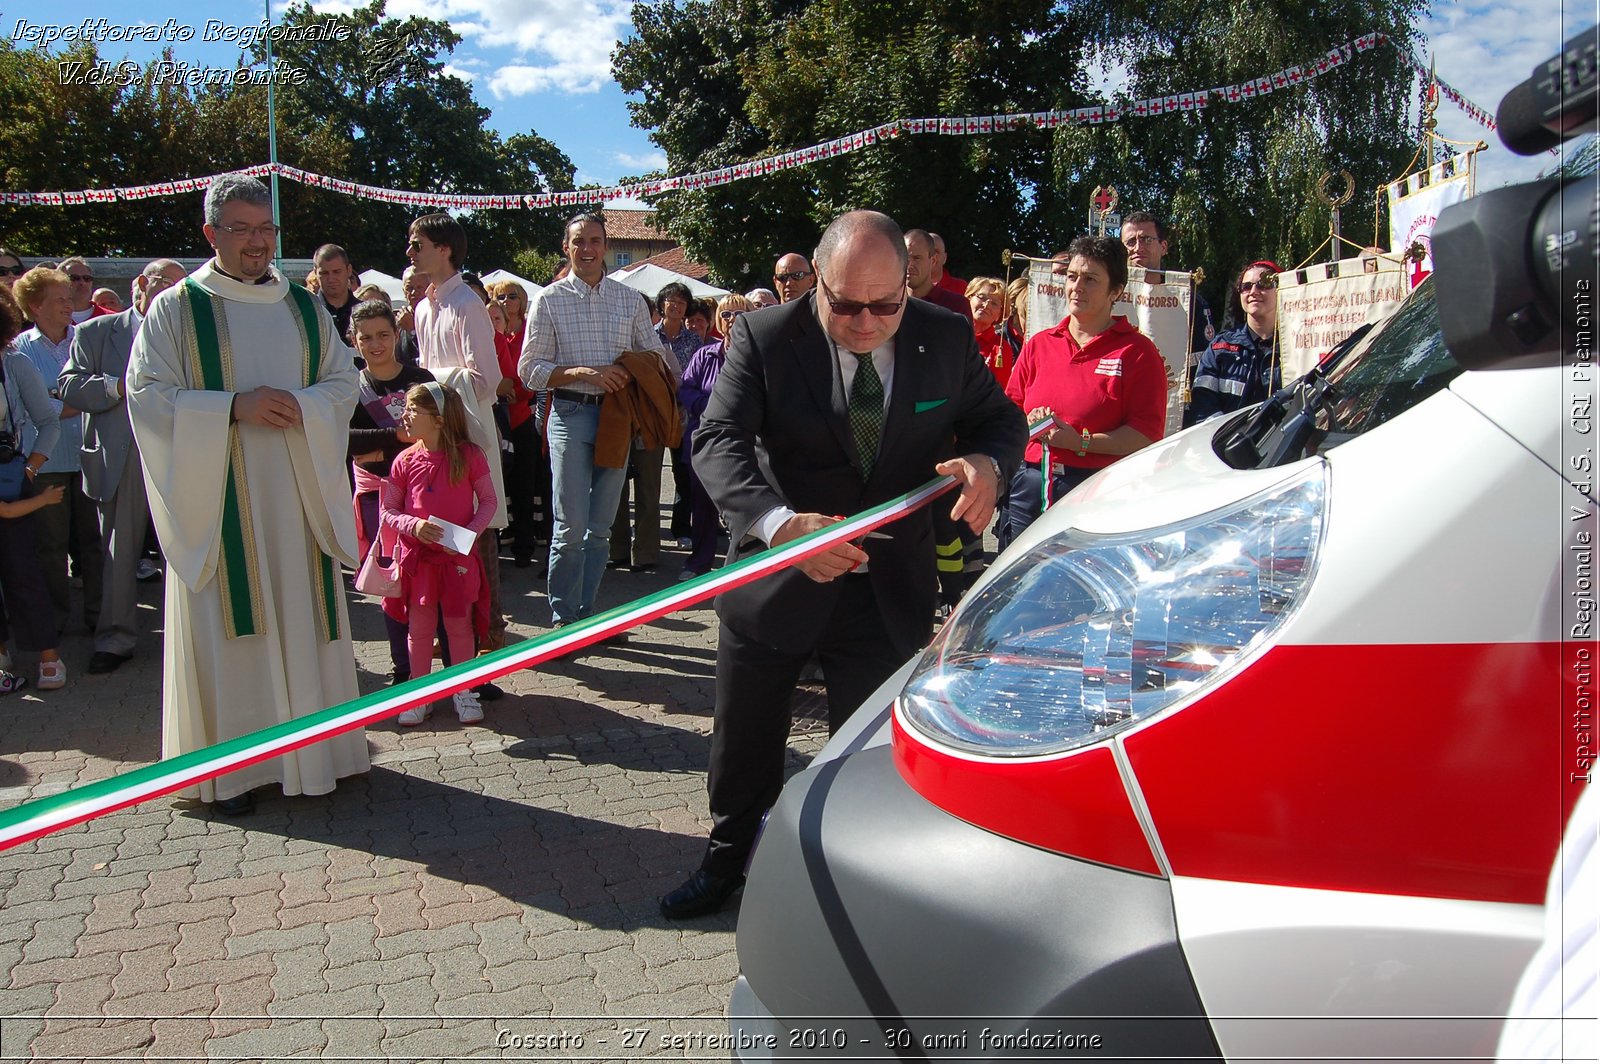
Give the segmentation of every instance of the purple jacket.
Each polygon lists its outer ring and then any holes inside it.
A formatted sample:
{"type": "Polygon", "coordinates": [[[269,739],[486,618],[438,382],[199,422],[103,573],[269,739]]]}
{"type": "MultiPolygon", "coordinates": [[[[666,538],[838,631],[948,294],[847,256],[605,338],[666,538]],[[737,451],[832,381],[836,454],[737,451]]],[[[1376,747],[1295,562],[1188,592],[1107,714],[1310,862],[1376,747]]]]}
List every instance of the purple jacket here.
{"type": "Polygon", "coordinates": [[[725,341],[719,340],[699,348],[691,357],[683,372],[678,391],[678,399],[684,411],[684,447],[689,449],[693,432],[698,426],[725,360],[725,341]]]}

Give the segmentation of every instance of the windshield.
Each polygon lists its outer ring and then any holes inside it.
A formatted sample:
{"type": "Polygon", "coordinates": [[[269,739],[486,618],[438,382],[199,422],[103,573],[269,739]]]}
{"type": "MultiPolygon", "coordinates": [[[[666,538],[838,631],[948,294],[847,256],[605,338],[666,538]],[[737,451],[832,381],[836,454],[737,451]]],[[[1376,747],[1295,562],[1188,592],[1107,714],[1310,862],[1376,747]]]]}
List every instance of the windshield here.
{"type": "Polygon", "coordinates": [[[1392,317],[1370,332],[1368,326],[1356,331],[1321,365],[1267,399],[1259,408],[1242,414],[1224,425],[1213,439],[1217,454],[1234,469],[1267,468],[1288,464],[1325,451],[1382,424],[1445,388],[1463,369],[1448,353],[1441,335],[1431,277],[1422,283],[1392,317]]]}
{"type": "Polygon", "coordinates": [[[1326,375],[1332,390],[1318,420],[1318,429],[1328,434],[1318,450],[1324,450],[1377,427],[1448,386],[1464,370],[1448,353],[1442,338],[1434,297],[1433,279],[1429,278],[1415,291],[1389,321],[1344,356],[1326,375]]]}

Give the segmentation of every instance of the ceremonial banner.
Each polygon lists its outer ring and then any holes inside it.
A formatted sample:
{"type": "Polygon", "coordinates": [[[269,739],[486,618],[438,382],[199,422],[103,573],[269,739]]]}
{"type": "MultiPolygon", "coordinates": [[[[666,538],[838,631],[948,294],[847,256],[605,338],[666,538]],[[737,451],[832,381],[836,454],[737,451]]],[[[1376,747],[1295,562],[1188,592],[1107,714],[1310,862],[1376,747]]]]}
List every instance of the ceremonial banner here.
{"type": "MultiPolygon", "coordinates": [[[[1150,271],[1130,266],[1128,287],[1113,308],[1113,314],[1124,316],[1154,342],[1167,367],[1168,391],[1166,433],[1175,433],[1181,426],[1186,386],[1190,376],[1191,309],[1193,302],[1192,274],[1180,271],[1150,271]]],[[[1028,336],[1057,325],[1067,314],[1065,287],[1052,269],[1060,264],[1050,260],[1035,259],[1031,261],[1028,315],[1028,336]]]]}
{"type": "Polygon", "coordinates": [[[1432,271],[1431,234],[1439,213],[1447,206],[1461,201],[1473,194],[1473,161],[1475,152],[1469,152],[1446,160],[1385,186],[1390,216],[1390,250],[1395,257],[1401,257],[1413,242],[1420,240],[1426,253],[1421,262],[1408,264],[1410,286],[1415,287],[1432,271]]]}
{"type": "Polygon", "coordinates": [[[1310,370],[1334,347],[1362,325],[1383,320],[1396,310],[1411,288],[1402,263],[1392,257],[1364,256],[1279,273],[1278,324],[1282,381],[1286,384],[1310,370]]]}

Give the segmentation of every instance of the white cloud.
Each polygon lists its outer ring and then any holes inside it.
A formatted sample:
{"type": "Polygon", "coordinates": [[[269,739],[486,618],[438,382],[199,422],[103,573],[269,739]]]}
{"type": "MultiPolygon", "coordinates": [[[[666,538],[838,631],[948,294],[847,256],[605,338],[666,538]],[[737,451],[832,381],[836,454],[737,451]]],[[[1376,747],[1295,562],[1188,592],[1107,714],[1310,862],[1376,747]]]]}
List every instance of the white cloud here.
{"type": "Polygon", "coordinates": [[[573,94],[596,93],[609,79],[609,69],[597,71],[581,63],[563,62],[542,66],[515,64],[502,67],[491,76],[487,84],[490,90],[497,99],[555,91],[573,94]]]}
{"type": "MultiPolygon", "coordinates": [[[[456,72],[484,64],[497,66],[493,74],[481,80],[497,100],[551,91],[579,94],[595,93],[611,81],[610,54],[630,25],[630,4],[625,0],[389,0],[385,15],[402,20],[414,16],[447,21],[465,40],[452,60],[456,72]],[[509,52],[515,59],[509,63],[500,58],[485,61],[481,54],[467,55],[469,47],[473,53],[509,52]]],[[[320,0],[314,6],[318,11],[345,12],[353,9],[357,0],[320,0]]]]}
{"type": "Polygon", "coordinates": [[[478,75],[473,71],[465,68],[465,66],[452,63],[445,63],[441,69],[443,75],[456,77],[471,84],[478,75]]]}
{"type": "MultiPolygon", "coordinates": [[[[1421,26],[1439,77],[1492,115],[1508,90],[1529,77],[1535,65],[1555,55],[1568,37],[1595,22],[1593,0],[1560,0],[1560,12],[1552,11],[1552,0],[1506,0],[1502,3],[1436,3],[1421,26]]],[[[1554,161],[1550,155],[1524,159],[1503,148],[1496,135],[1469,117],[1447,99],[1441,99],[1438,111],[1439,134],[1457,140],[1489,142],[1489,150],[1481,154],[1478,187],[1483,190],[1534,177],[1554,161]]],[[[1429,54],[1417,57],[1426,64],[1429,54]]]]}
{"type": "Polygon", "coordinates": [[[624,152],[614,152],[612,156],[615,162],[626,169],[638,172],[646,172],[654,170],[665,170],[668,162],[666,155],[660,151],[651,151],[641,154],[635,154],[624,152]]]}

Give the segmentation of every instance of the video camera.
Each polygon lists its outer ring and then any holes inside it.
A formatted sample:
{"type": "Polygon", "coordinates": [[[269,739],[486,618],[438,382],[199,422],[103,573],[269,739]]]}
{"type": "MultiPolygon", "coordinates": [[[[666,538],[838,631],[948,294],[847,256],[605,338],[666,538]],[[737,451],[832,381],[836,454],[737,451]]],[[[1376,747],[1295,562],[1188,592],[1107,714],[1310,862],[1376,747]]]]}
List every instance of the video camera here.
{"type": "MultiPolygon", "coordinates": [[[[1432,233],[1432,250],[1442,331],[1449,352],[1466,368],[1482,368],[1521,356],[1561,353],[1565,337],[1581,328],[1593,337],[1598,255],[1600,251],[1600,180],[1591,168],[1586,176],[1551,178],[1483,193],[1442,211],[1432,233]]],[[[1536,67],[1531,77],[1508,93],[1496,114],[1502,143],[1520,155],[1544,152],[1568,139],[1596,129],[1600,27],[1592,27],[1573,36],[1556,56],[1536,67]]]]}

